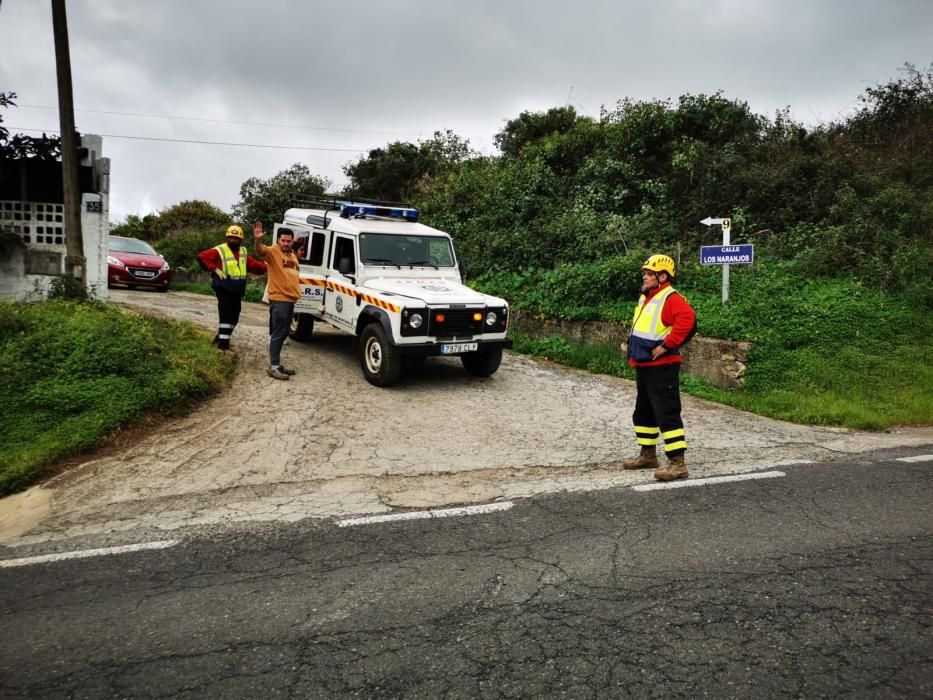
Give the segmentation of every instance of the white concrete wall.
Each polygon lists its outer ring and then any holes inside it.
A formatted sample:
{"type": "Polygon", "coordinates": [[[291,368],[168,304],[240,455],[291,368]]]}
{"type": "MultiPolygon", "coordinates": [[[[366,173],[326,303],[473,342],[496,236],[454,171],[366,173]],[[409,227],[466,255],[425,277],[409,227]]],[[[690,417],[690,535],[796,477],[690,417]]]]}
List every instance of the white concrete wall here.
{"type": "MultiPolygon", "coordinates": [[[[81,196],[81,225],[89,293],[95,298],[105,300],[107,296],[107,238],[109,231],[109,190],[110,160],[100,157],[102,146],[101,136],[82,136],[82,147],[89,149],[89,155],[81,164],[93,166],[99,193],[86,193],[81,196]]],[[[64,275],[64,258],[66,254],[66,234],[64,223],[64,207],[62,203],[0,201],[0,230],[18,236],[27,250],[58,254],[62,257],[57,275],[64,275]]],[[[21,256],[14,255],[0,262],[0,296],[20,301],[37,301],[46,296],[55,277],[48,274],[25,274],[21,256]]]]}

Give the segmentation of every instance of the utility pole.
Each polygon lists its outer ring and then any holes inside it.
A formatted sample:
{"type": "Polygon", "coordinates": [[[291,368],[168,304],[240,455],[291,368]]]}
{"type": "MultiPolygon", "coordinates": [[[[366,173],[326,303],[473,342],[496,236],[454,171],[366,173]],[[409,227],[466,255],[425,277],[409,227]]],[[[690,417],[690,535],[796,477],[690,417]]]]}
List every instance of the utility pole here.
{"type": "Polygon", "coordinates": [[[80,280],[82,290],[87,290],[87,280],[80,212],[81,196],[78,183],[78,143],[76,138],[73,103],[72,81],[65,0],[51,0],[58,90],[59,117],[60,121],[66,252],[65,265],[66,278],[80,280]]]}

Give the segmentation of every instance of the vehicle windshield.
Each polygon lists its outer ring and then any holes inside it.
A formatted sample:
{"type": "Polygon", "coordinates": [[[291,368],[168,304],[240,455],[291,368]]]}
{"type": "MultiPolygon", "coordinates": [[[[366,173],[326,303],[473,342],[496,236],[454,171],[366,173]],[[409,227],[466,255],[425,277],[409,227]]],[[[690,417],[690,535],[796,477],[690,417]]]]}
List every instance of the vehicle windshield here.
{"type": "Polygon", "coordinates": [[[440,236],[384,234],[376,233],[363,233],[359,235],[361,261],[365,265],[406,267],[425,266],[438,268],[454,266],[454,257],[450,239],[440,236]]]}
{"type": "Polygon", "coordinates": [[[119,252],[154,256],[158,256],[155,250],[143,241],[136,239],[117,238],[111,237],[108,240],[108,247],[110,252],[119,252]]]}

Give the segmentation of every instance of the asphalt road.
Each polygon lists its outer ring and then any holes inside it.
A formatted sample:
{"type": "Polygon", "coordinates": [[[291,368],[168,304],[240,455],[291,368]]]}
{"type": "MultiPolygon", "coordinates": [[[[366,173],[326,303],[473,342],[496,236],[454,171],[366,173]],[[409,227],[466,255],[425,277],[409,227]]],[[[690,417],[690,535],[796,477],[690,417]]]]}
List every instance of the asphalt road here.
{"type": "Polygon", "coordinates": [[[901,462],[894,457],[932,453],[929,447],[869,453],[818,464],[788,466],[773,478],[640,492],[629,486],[516,500],[511,508],[478,515],[341,526],[334,520],[246,524],[187,535],[165,549],[0,568],[0,694],[3,698],[514,697],[933,697],[933,509],[933,461],[901,462]]]}

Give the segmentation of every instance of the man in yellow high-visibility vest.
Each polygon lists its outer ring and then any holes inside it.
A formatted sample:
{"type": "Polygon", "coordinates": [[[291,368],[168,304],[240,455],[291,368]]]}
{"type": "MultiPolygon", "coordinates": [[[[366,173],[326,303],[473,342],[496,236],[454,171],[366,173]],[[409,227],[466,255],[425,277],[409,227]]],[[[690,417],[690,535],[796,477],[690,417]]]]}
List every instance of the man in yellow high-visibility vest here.
{"type": "Polygon", "coordinates": [[[682,419],[679,386],[679,373],[682,360],[680,349],[696,332],[696,316],[686,299],[672,288],[670,283],[675,275],[675,261],[667,255],[657,254],[649,257],[642,267],[642,295],[635,310],[628,346],[628,362],[636,371],[637,394],[633,420],[636,439],[641,449],[639,456],[623,462],[624,470],[655,468],[655,478],[666,481],[688,477],[684,455],[687,445],[682,419]],[[662,440],[668,462],[666,468],[661,469],[655,448],[662,440]]]}
{"type": "Polygon", "coordinates": [[[266,272],[266,265],[249,255],[246,247],[242,245],[244,238],[243,229],[237,225],[232,225],[227,228],[224,243],[200,252],[198,257],[201,267],[211,272],[211,285],[217,298],[218,306],[218,329],[214,342],[221,351],[230,351],[230,340],[240,315],[242,300],[247,286],[247,273],[262,274],[266,272]]]}

